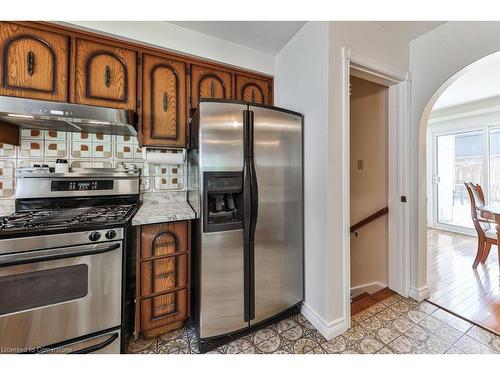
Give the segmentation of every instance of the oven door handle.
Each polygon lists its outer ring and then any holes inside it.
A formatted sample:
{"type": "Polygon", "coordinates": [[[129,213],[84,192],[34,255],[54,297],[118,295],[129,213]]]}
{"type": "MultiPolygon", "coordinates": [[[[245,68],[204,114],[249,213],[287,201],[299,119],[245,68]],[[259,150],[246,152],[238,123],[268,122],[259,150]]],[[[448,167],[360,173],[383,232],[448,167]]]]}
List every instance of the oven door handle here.
{"type": "Polygon", "coordinates": [[[40,262],[54,260],[100,254],[106,253],[117,249],[121,247],[121,243],[116,242],[116,243],[100,245],[84,246],[36,251],[33,251],[25,253],[12,254],[0,256],[0,267],[10,266],[23,264],[40,262]]]}
{"type": "Polygon", "coordinates": [[[68,353],[71,354],[86,354],[94,352],[102,349],[108,346],[114,342],[119,336],[118,332],[113,334],[113,335],[106,340],[100,343],[78,350],[68,353]]]}

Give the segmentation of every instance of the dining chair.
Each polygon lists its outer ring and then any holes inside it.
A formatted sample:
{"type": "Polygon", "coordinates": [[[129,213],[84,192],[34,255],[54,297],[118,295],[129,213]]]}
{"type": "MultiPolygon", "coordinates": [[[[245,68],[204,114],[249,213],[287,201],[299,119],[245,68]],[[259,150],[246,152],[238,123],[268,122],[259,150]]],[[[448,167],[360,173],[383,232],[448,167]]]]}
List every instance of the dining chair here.
{"type": "Polygon", "coordinates": [[[478,236],[478,247],[476,256],[472,266],[473,268],[477,268],[478,264],[487,260],[492,245],[497,245],[497,240],[496,225],[495,221],[485,219],[478,216],[478,212],[477,207],[485,205],[484,193],[480,185],[472,182],[466,182],[464,183],[468,193],[471,207],[471,217],[478,236]]]}

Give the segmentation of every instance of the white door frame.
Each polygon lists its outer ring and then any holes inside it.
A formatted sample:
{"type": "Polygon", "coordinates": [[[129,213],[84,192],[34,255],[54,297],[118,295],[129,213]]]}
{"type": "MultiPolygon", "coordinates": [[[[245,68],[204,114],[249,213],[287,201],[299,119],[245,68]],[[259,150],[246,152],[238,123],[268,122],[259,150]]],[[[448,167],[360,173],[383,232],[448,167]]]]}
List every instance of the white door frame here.
{"type": "Polygon", "coordinates": [[[393,290],[406,297],[410,294],[410,224],[409,207],[408,203],[402,203],[402,197],[408,197],[409,189],[410,142],[409,121],[410,78],[408,72],[399,72],[362,55],[344,46],[342,50],[343,68],[343,85],[342,126],[343,142],[342,179],[343,183],[342,196],[342,214],[343,232],[342,243],[344,279],[344,312],[350,327],[350,294],[351,290],[350,273],[350,126],[350,73],[355,72],[357,76],[389,87],[388,98],[388,205],[389,209],[388,226],[388,286],[393,290]]]}

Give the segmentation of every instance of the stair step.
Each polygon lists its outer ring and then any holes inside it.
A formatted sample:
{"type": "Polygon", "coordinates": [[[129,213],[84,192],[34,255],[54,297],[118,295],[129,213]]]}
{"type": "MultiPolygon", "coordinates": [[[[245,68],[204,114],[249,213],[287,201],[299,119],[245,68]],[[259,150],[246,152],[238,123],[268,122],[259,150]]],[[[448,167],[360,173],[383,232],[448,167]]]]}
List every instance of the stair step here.
{"type": "Polygon", "coordinates": [[[353,303],[361,299],[370,295],[369,293],[365,292],[364,292],[359,295],[356,295],[358,296],[352,298],[352,303],[353,303]]]}
{"type": "Polygon", "coordinates": [[[388,288],[383,289],[378,291],[372,294],[359,299],[351,303],[351,316],[356,315],[374,305],[380,302],[396,293],[388,288]]]}

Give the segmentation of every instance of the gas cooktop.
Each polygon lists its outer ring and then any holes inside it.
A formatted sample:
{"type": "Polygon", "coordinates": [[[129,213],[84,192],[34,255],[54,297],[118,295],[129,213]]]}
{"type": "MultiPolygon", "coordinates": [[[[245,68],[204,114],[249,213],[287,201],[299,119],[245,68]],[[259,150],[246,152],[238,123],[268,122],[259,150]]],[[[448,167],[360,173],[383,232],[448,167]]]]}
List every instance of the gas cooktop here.
{"type": "Polygon", "coordinates": [[[5,232],[22,231],[34,229],[81,228],[90,228],[96,226],[121,225],[127,222],[132,215],[137,205],[132,204],[130,205],[104,206],[98,207],[88,207],[61,209],[50,209],[20,212],[17,212],[8,216],[0,217],[0,231],[5,232]]]}

